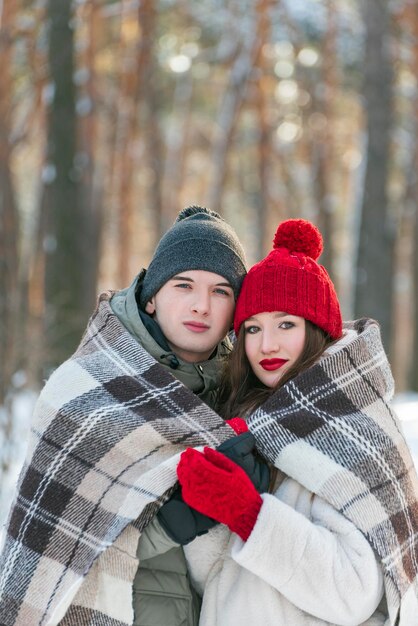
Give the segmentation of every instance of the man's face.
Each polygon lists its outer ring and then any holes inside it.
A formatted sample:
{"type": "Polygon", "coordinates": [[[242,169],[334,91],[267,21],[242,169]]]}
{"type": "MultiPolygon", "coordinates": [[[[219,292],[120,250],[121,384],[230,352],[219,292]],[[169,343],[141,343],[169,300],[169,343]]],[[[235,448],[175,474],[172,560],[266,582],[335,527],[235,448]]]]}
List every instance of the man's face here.
{"type": "Polygon", "coordinates": [[[164,285],[147,304],[145,310],[152,315],[159,325],[174,353],[186,362],[198,362],[207,360],[220,340],[226,335],[231,326],[235,305],[233,289],[226,279],[218,274],[201,270],[190,270],[175,276],[164,285]]]}

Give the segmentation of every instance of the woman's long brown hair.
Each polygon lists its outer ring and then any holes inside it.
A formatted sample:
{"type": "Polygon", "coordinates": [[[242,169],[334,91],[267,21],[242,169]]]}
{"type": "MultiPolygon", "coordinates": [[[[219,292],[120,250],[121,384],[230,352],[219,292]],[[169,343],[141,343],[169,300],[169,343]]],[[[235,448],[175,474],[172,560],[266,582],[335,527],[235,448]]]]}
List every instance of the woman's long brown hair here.
{"type": "Polygon", "coordinates": [[[243,417],[259,406],[275,391],[297,375],[312,366],[323,353],[334,341],[327,333],[309,321],[305,320],[306,333],[304,346],[301,354],[294,364],[284,373],[274,388],[267,387],[255,376],[253,372],[245,352],[245,329],[243,323],[238,334],[236,343],[224,370],[221,382],[219,401],[221,414],[227,418],[235,416],[243,417]]]}

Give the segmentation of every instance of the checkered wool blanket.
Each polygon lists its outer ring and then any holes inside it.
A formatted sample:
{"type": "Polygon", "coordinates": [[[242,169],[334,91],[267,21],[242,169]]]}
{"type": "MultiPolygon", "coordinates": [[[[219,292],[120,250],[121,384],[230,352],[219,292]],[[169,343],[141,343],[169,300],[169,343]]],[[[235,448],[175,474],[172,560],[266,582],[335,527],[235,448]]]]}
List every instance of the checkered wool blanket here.
{"type": "Polygon", "coordinates": [[[388,626],[418,626],[418,479],[397,418],[388,403],[393,393],[393,379],[381,342],[378,324],[371,320],[360,320],[346,326],[350,340],[340,341],[316,365],[281,388],[247,420],[256,438],[258,448],[273,464],[313,492],[321,496],[348,518],[363,532],[382,561],[389,614],[388,626]]]}
{"type": "Polygon", "coordinates": [[[135,554],[140,532],[155,513],[175,483],[178,454],[188,446],[208,445],[215,447],[234,434],[229,426],[151,357],[130,335],[112,312],[109,303],[111,292],[102,295],[77,352],[53,373],[40,395],[35,411],[28,453],[19,481],[17,497],[12,507],[0,564],[0,624],[4,626],[51,626],[59,623],[64,626],[123,626],[132,624],[132,583],[138,564],[135,554]]]}

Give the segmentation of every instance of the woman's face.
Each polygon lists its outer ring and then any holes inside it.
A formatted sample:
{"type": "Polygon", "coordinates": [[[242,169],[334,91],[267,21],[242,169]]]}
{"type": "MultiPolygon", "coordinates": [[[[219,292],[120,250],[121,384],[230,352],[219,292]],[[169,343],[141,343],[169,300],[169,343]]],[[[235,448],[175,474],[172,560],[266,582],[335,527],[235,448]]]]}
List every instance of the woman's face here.
{"type": "Polygon", "coordinates": [[[295,362],[302,352],[305,341],[306,330],[304,318],[288,314],[284,312],[262,312],[251,317],[244,321],[245,343],[245,351],[253,372],[262,383],[268,387],[275,387],[282,376],[295,362]]]}

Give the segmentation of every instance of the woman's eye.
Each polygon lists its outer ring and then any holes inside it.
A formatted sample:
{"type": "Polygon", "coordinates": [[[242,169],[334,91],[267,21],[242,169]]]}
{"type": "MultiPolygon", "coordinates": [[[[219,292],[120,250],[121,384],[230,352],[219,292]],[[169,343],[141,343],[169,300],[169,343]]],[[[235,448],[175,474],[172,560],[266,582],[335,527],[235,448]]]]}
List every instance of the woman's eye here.
{"type": "Polygon", "coordinates": [[[259,327],[255,326],[247,326],[249,327],[245,327],[245,333],[248,334],[254,334],[258,332],[260,330],[259,327]]]}
{"type": "Polygon", "coordinates": [[[281,323],[279,327],[286,330],[294,327],[296,325],[293,322],[285,321],[281,323]]]}

